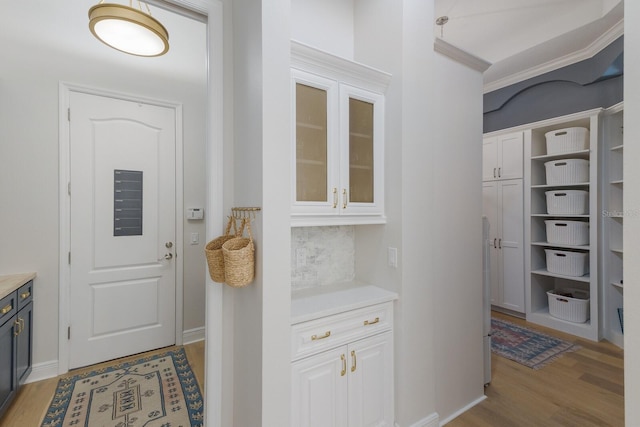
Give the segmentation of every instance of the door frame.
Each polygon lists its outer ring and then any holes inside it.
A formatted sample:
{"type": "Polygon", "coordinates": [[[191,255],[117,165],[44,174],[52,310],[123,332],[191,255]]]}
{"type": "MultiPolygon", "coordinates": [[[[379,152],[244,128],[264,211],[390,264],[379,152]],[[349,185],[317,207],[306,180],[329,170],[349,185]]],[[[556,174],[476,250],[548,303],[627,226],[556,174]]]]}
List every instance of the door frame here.
{"type": "Polygon", "coordinates": [[[65,82],[59,82],[59,201],[60,213],[59,236],[59,315],[58,358],[58,375],[69,372],[69,351],[68,328],[71,308],[70,303],[70,266],[69,262],[70,240],[70,197],[68,187],[70,180],[70,124],[68,113],[71,92],[114,98],[127,101],[143,103],[173,109],[175,113],[175,184],[176,188],[175,195],[175,251],[176,255],[175,262],[175,343],[180,346],[183,342],[183,259],[184,233],[183,226],[184,220],[183,197],[183,133],[182,104],[154,99],[65,82]]]}

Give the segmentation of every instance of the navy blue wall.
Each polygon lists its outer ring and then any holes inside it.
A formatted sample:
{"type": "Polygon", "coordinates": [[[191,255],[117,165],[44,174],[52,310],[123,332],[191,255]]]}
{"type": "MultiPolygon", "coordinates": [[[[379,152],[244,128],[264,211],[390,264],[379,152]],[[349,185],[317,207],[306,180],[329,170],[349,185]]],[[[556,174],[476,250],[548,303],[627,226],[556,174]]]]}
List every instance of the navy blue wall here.
{"type": "Polygon", "coordinates": [[[623,37],[621,37],[591,58],[544,74],[495,91],[484,94],[484,133],[600,107],[609,107],[623,100],[623,37]]]}

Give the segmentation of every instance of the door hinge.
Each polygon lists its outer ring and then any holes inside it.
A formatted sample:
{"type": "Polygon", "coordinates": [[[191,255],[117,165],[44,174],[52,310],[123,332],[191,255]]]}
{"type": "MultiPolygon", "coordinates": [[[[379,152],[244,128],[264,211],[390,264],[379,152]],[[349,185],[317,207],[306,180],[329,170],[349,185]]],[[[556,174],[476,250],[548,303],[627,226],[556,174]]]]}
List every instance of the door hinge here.
{"type": "Polygon", "coordinates": [[[68,340],[70,340],[71,334],[71,329],[69,325],[68,327],[68,340]]]}
{"type": "Polygon", "coordinates": [[[68,195],[71,195],[71,186],[69,181],[68,184],[68,195]]]}
{"type": "Polygon", "coordinates": [[[70,123],[70,108],[68,108],[68,120],[70,123]]]}
{"type": "Polygon", "coordinates": [[[72,253],[68,252],[68,264],[71,264],[71,254],[72,253]]]}

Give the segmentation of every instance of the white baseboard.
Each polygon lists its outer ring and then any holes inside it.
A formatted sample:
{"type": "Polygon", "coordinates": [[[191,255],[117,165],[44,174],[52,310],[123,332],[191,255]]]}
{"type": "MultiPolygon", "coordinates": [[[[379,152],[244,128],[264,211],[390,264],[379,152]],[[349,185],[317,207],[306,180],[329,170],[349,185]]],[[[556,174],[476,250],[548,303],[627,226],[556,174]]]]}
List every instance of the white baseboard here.
{"type": "MultiPolygon", "coordinates": [[[[31,372],[25,381],[25,384],[47,379],[58,376],[58,360],[53,360],[51,361],[45,362],[33,365],[31,372]]],[[[196,328],[183,332],[183,344],[189,344],[195,342],[205,340],[205,330],[204,326],[199,328],[196,328]]]]}
{"type": "Polygon", "coordinates": [[[25,381],[25,384],[51,378],[58,376],[58,360],[50,361],[32,365],[32,370],[25,381]]]}
{"type": "MultiPolygon", "coordinates": [[[[410,427],[439,427],[439,416],[437,413],[433,413],[411,425],[410,427]]],[[[399,423],[395,423],[395,427],[400,427],[399,423]]]]}
{"type": "Polygon", "coordinates": [[[440,422],[440,426],[443,426],[449,422],[456,418],[460,415],[473,407],[483,401],[487,398],[484,394],[482,396],[455,412],[440,422]]]}
{"type": "Polygon", "coordinates": [[[196,328],[184,331],[183,334],[183,345],[189,344],[194,342],[201,341],[205,339],[205,330],[204,326],[202,327],[196,328]]]}

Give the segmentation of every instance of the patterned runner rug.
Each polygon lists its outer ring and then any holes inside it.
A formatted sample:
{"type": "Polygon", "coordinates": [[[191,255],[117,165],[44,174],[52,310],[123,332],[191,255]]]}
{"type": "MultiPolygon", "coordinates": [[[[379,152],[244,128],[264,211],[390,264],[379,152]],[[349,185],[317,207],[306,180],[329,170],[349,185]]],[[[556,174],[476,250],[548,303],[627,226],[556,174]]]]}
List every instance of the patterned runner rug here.
{"type": "Polygon", "coordinates": [[[66,378],[60,379],[54,396],[41,427],[71,427],[75,426],[98,427],[160,427],[164,426],[185,427],[203,426],[203,401],[197,381],[188,363],[184,348],[117,364],[66,378]]]}
{"type": "Polygon", "coordinates": [[[579,346],[558,338],[553,337],[543,333],[537,332],[503,320],[491,318],[491,348],[493,353],[512,360],[522,364],[533,369],[539,369],[556,359],[566,352],[572,352],[582,348],[579,346]]]}

